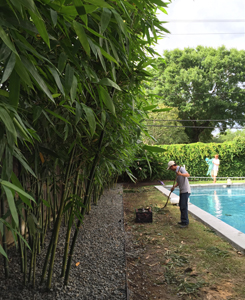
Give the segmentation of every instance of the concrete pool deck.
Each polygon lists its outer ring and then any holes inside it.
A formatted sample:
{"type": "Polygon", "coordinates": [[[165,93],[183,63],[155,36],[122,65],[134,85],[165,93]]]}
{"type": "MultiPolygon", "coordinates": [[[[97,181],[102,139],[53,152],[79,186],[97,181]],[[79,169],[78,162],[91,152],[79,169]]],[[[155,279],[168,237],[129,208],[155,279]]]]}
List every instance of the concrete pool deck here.
{"type": "MultiPolygon", "coordinates": [[[[189,213],[196,219],[200,221],[212,229],[220,236],[227,240],[232,246],[244,254],[245,254],[245,234],[217,218],[203,210],[191,203],[189,203],[188,208],[189,213]]],[[[159,185],[161,186],[155,186],[155,188],[162,192],[164,195],[169,196],[170,192],[166,187],[170,188],[173,186],[165,186],[159,185]]],[[[179,196],[173,193],[172,192],[169,200],[171,204],[177,204],[178,202],[179,196]]],[[[202,184],[198,185],[190,185],[193,186],[205,186],[202,184]]]]}

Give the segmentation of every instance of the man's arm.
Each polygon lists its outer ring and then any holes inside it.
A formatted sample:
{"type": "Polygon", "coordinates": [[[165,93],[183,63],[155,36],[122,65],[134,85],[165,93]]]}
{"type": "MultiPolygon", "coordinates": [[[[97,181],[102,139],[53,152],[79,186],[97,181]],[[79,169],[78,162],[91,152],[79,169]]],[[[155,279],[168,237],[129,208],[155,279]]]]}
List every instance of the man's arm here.
{"type": "Polygon", "coordinates": [[[177,183],[171,188],[171,192],[173,192],[176,187],[178,186],[178,183],[177,183]]]}
{"type": "Polygon", "coordinates": [[[190,177],[189,173],[185,170],[187,172],[183,173],[179,172],[181,171],[178,171],[175,173],[179,176],[186,177],[190,177]]]}

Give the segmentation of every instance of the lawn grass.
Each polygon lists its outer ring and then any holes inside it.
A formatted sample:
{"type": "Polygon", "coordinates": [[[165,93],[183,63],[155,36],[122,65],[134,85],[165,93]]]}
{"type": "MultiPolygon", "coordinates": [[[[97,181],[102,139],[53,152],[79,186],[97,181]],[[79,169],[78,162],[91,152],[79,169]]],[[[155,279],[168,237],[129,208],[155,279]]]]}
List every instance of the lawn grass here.
{"type": "Polygon", "coordinates": [[[151,277],[149,284],[156,285],[160,289],[162,285],[168,285],[172,295],[177,295],[183,299],[193,299],[196,297],[199,299],[245,299],[245,290],[244,286],[245,274],[245,257],[230,245],[229,243],[218,236],[209,228],[193,218],[189,216],[190,221],[189,228],[184,229],[180,229],[177,224],[180,218],[179,207],[169,204],[165,209],[161,209],[164,205],[166,201],[166,197],[154,187],[150,186],[128,190],[124,190],[124,204],[126,208],[126,214],[127,228],[131,233],[137,245],[144,249],[139,259],[146,261],[147,257],[151,257],[151,265],[157,264],[153,274],[151,268],[147,266],[147,274],[151,277]],[[153,215],[153,223],[149,223],[141,224],[135,223],[135,208],[141,208],[144,207],[152,207],[153,215]],[[217,296],[217,298],[204,298],[207,294],[211,297],[217,296]]]}

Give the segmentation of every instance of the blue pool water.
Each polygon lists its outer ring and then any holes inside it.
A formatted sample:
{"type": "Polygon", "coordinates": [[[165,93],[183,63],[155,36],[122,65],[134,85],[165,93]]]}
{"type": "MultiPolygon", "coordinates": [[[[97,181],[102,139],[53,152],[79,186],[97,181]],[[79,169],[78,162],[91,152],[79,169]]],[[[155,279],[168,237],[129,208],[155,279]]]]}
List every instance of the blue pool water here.
{"type": "MultiPolygon", "coordinates": [[[[190,198],[190,202],[200,208],[221,220],[237,229],[245,234],[245,185],[231,186],[229,187],[225,186],[216,186],[196,187],[191,187],[192,192],[190,198]]],[[[179,190],[177,188],[173,193],[178,194],[179,190]]]]}

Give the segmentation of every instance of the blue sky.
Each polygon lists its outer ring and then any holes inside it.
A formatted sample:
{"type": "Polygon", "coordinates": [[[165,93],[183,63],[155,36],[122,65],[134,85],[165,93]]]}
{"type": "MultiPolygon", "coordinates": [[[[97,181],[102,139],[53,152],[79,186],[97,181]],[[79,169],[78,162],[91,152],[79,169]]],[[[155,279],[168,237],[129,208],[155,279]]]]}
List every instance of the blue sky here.
{"type": "Polygon", "coordinates": [[[227,49],[234,48],[240,50],[245,49],[245,0],[234,0],[230,1],[226,0],[172,0],[172,4],[171,2],[166,10],[168,14],[160,12],[158,16],[161,21],[169,21],[165,26],[171,33],[158,42],[158,44],[155,48],[159,54],[162,54],[164,50],[171,50],[177,48],[182,49],[186,47],[190,47],[194,48],[198,45],[208,46],[216,48],[220,46],[225,45],[227,49]],[[219,22],[225,20],[231,20],[232,22],[219,22]],[[236,20],[243,20],[243,22],[234,22],[236,20]],[[200,22],[191,22],[191,20],[197,20],[200,22]],[[207,20],[213,20],[214,22],[207,22],[207,20]],[[230,33],[228,34],[219,34],[221,33],[230,33]],[[214,33],[212,34],[207,34],[205,33],[214,33]],[[237,33],[244,33],[242,34],[235,34],[237,33]],[[206,20],[203,23],[202,20],[206,20]]]}

